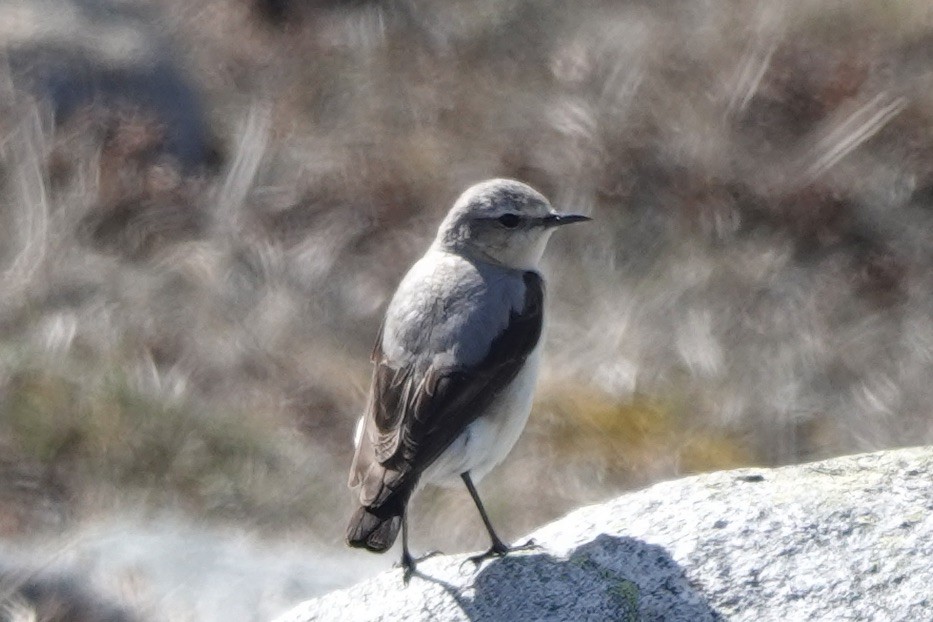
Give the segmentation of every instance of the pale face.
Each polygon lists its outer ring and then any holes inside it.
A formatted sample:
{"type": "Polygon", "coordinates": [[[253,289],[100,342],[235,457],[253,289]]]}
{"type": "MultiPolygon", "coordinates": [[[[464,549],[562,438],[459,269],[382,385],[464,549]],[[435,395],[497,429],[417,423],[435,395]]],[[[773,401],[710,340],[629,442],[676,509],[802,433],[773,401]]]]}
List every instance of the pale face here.
{"type": "Polygon", "coordinates": [[[513,180],[496,179],[476,184],[462,194],[441,225],[435,243],[443,249],[473,256],[516,269],[534,269],[540,260],[550,235],[556,226],[586,220],[588,217],[572,214],[560,214],[554,211],[545,197],[527,185],[513,180]]]}

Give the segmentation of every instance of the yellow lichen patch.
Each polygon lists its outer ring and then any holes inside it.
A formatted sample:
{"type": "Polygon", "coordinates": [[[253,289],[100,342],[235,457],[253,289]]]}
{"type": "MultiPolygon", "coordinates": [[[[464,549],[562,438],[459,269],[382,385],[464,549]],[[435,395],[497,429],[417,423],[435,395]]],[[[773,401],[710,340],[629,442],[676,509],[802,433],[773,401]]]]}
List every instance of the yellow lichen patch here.
{"type": "Polygon", "coordinates": [[[539,401],[536,410],[549,413],[549,422],[560,435],[554,441],[559,445],[575,442],[586,437],[594,442],[635,446],[669,435],[673,429],[670,412],[650,400],[637,398],[625,404],[606,394],[587,388],[564,390],[566,386],[549,390],[539,401]]]}
{"type": "Polygon", "coordinates": [[[726,431],[714,430],[698,433],[689,438],[680,448],[680,467],[683,473],[693,473],[717,470],[723,470],[756,464],[755,456],[734,436],[726,431]]]}
{"type": "Polygon", "coordinates": [[[564,385],[556,387],[542,395],[535,408],[536,415],[534,421],[554,451],[582,464],[599,465],[603,476],[623,483],[642,480],[646,474],[671,475],[745,466],[756,463],[755,457],[734,431],[716,428],[699,429],[690,425],[688,408],[676,402],[640,395],[624,400],[591,389],[564,385]]]}

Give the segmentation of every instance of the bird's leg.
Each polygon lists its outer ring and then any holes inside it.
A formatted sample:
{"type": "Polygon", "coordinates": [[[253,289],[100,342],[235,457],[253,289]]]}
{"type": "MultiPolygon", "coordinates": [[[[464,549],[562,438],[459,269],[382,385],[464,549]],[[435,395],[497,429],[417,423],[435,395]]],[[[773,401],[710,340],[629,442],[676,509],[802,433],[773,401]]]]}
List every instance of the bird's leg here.
{"type": "Polygon", "coordinates": [[[407,585],[412,575],[415,574],[417,563],[421,561],[443,553],[440,551],[432,551],[420,557],[416,558],[411,555],[408,546],[408,532],[407,507],[402,516],[402,555],[400,565],[403,569],[403,582],[407,585]]]}
{"type": "Polygon", "coordinates": [[[411,555],[408,546],[408,535],[407,510],[402,513],[402,552],[401,565],[403,569],[403,582],[407,585],[412,575],[415,571],[417,561],[411,555]]]}
{"type": "Polygon", "coordinates": [[[523,545],[511,547],[503,542],[496,533],[487,514],[476,489],[468,472],[463,472],[461,476],[478,510],[492,542],[490,549],[482,554],[469,558],[474,564],[478,564],[487,559],[494,557],[501,557],[511,552],[535,548],[536,545],[531,540],[523,545]]]}

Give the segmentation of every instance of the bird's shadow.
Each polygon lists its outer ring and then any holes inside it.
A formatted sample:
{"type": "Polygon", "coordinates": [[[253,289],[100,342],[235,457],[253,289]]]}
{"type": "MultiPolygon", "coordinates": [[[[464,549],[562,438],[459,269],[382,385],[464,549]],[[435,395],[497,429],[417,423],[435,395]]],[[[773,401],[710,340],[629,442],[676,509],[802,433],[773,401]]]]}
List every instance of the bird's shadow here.
{"type": "Polygon", "coordinates": [[[558,558],[546,553],[524,553],[483,562],[470,583],[459,587],[418,570],[413,574],[412,583],[420,579],[438,585],[457,605],[469,620],[494,620],[498,619],[555,621],[566,620],[603,619],[638,622],[673,620],[689,620],[697,622],[719,622],[725,619],[691,585],[684,572],[663,547],[628,537],[618,537],[602,534],[593,540],[574,549],[565,557],[558,558]]]}

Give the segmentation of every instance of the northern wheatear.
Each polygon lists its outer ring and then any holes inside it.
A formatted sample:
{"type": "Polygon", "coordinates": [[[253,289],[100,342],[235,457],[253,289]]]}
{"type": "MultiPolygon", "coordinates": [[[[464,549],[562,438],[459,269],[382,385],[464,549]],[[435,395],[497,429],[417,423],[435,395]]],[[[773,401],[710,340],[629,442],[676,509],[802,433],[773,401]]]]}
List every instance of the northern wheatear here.
{"type": "Polygon", "coordinates": [[[434,242],[402,280],[387,309],[373,352],[375,367],[368,406],[357,428],[356,447],[348,484],[359,492],[359,506],[348,523],[347,544],[382,553],[392,546],[401,527],[403,537],[402,564],[408,578],[417,563],[408,550],[406,506],[414,491],[423,483],[450,486],[462,481],[472,496],[491,539],[491,548],[473,561],[505,554],[511,550],[496,534],[473,485],[504,459],[520,436],[529,415],[540,362],[544,307],[544,282],[537,268],[550,235],[556,226],[590,220],[584,215],[556,213],[542,194],[518,181],[495,179],[474,185],[460,196],[440,226],[434,242]]]}

